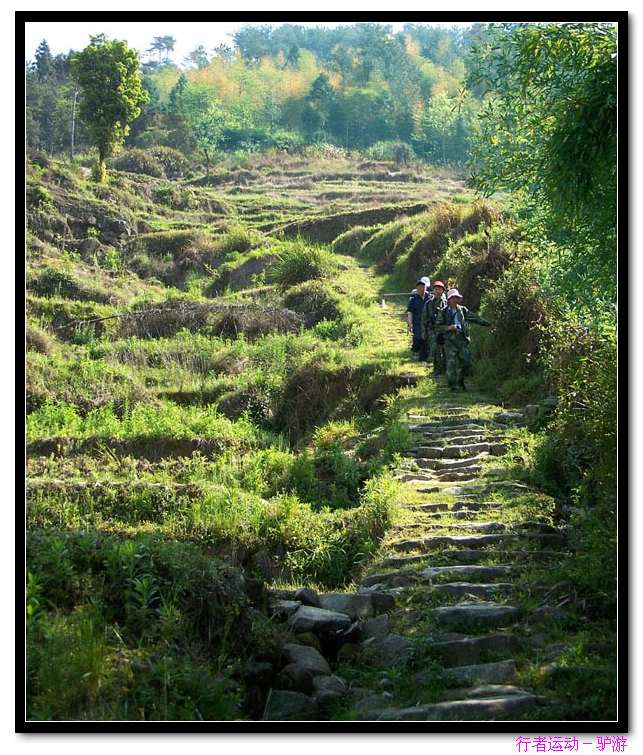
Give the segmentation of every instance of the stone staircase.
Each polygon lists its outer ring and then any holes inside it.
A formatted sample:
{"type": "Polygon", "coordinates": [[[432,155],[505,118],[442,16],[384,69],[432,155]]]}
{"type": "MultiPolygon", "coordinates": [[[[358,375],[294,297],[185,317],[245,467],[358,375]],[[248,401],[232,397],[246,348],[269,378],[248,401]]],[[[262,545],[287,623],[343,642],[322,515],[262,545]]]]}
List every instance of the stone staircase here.
{"type": "Polygon", "coordinates": [[[524,493],[529,487],[510,480],[493,480],[481,475],[489,461],[508,452],[507,423],[522,423],[522,414],[496,411],[494,416],[481,416],[475,400],[466,406],[451,405],[445,390],[440,405],[444,421],[411,414],[409,427],[417,439],[397,477],[409,491],[409,502],[402,508],[401,522],[389,530],[377,559],[362,578],[357,592],[319,594],[305,588],[292,592],[273,592],[272,616],[287,623],[294,636],[285,651],[285,665],[269,695],[263,716],[265,720],[314,720],[331,718],[342,708],[346,717],[358,720],[403,721],[432,720],[508,720],[528,716],[541,705],[553,702],[515,684],[519,665],[515,658],[529,652],[528,634],[519,630],[530,618],[528,610],[515,599],[515,577],[531,563],[556,558],[556,548],[564,545],[564,534],[538,522],[505,520],[505,501],[493,499],[494,493],[524,493]],[[431,684],[435,666],[425,673],[418,666],[418,649],[421,645],[440,669],[442,699],[429,703],[401,704],[394,689],[361,687],[333,673],[333,668],[361,668],[384,672],[391,667],[405,669],[419,688],[431,684]]]}

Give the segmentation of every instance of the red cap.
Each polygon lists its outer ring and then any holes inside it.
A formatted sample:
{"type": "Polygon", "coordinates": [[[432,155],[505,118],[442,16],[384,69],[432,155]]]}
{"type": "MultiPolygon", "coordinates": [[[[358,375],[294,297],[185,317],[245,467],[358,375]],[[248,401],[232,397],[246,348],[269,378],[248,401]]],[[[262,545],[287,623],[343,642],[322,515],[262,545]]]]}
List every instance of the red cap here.
{"type": "Polygon", "coordinates": [[[444,290],[445,288],[445,287],[444,283],[438,280],[433,282],[433,287],[437,286],[441,286],[444,290]]]}

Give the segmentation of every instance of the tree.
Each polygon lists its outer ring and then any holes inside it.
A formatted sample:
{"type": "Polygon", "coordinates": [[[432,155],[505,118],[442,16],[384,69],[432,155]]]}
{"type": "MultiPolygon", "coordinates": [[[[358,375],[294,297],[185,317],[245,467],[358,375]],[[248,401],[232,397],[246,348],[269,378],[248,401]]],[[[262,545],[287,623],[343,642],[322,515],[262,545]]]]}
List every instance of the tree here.
{"type": "Polygon", "coordinates": [[[35,53],[35,69],[39,79],[43,80],[49,77],[53,72],[54,60],[47,42],[44,38],[39,45],[35,53]]]}
{"type": "Polygon", "coordinates": [[[91,37],[90,45],[72,57],[72,74],[81,92],[79,115],[87,126],[94,144],[98,150],[95,178],[99,181],[105,180],[106,174],[105,160],[122,144],[129,131],[129,124],[141,113],[141,105],[148,101],[149,96],[143,87],[139,67],[139,57],[136,51],[128,47],[125,41],[109,40],[102,34],[91,37]]]}
{"type": "Polygon", "coordinates": [[[431,160],[445,164],[451,160],[451,143],[454,138],[458,117],[455,107],[455,102],[444,93],[437,95],[430,100],[421,117],[419,128],[415,135],[414,142],[419,152],[431,160]]]}
{"type": "Polygon", "coordinates": [[[206,165],[206,175],[209,177],[210,165],[220,143],[226,126],[226,116],[218,103],[214,102],[204,111],[200,112],[193,110],[188,115],[188,120],[192,128],[198,149],[203,155],[206,165]]]}
{"type": "Polygon", "coordinates": [[[209,60],[206,49],[203,45],[200,45],[189,53],[184,59],[184,65],[195,67],[200,70],[208,66],[209,60]]]}
{"type": "Polygon", "coordinates": [[[158,53],[159,59],[159,64],[161,61],[161,56],[165,54],[165,62],[168,62],[169,57],[169,53],[173,51],[176,43],[176,39],[170,35],[165,36],[160,36],[154,37],[151,45],[146,52],[150,53],[154,52],[158,53]]]}
{"type": "Polygon", "coordinates": [[[480,133],[475,142],[471,167],[477,188],[486,195],[500,188],[520,193],[527,198],[535,227],[555,245],[560,284],[577,303],[584,289],[586,303],[595,303],[596,295],[615,297],[616,225],[616,30],[612,25],[597,23],[493,26],[481,42],[472,44],[468,86],[482,88],[486,95],[486,104],[479,115],[480,133]]]}
{"type": "Polygon", "coordinates": [[[331,113],[335,100],[335,92],[326,74],[320,74],[313,82],[309,92],[305,99],[306,103],[302,116],[303,124],[309,139],[324,138],[331,113]]]}

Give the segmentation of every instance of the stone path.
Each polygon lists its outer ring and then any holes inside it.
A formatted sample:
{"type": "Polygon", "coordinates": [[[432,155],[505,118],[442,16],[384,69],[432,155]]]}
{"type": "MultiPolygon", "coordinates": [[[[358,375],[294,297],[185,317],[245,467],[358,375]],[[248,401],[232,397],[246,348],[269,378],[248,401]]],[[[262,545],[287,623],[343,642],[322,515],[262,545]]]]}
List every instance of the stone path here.
{"type": "Polygon", "coordinates": [[[286,622],[293,634],[293,643],[286,646],[284,665],[265,705],[264,720],[312,720],[332,718],[341,709],[345,718],[361,720],[511,720],[517,716],[526,717],[540,705],[551,702],[516,684],[517,658],[529,653],[529,633],[521,630],[535,618],[515,596],[515,578],[530,563],[556,557],[556,549],[564,544],[564,534],[536,521],[519,521],[508,514],[507,497],[530,491],[523,483],[491,476],[489,466],[511,448],[506,427],[523,421],[523,414],[503,412],[474,394],[459,399],[442,386],[433,398],[431,415],[409,414],[409,427],[416,440],[397,475],[409,493],[395,526],[390,529],[375,560],[361,580],[356,592],[320,594],[305,589],[272,594],[274,619],[286,622]],[[371,687],[350,683],[335,670],[364,671],[363,678],[378,681],[371,687]],[[385,684],[393,670],[398,670],[408,684],[385,684]],[[419,700],[409,706],[409,686],[417,685],[419,700]]]}

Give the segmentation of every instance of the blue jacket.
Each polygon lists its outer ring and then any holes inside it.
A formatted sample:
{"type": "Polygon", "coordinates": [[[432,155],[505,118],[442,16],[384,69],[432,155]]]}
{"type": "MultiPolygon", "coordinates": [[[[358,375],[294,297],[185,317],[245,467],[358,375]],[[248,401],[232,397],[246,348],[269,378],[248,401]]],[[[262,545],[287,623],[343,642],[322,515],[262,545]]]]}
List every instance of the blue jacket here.
{"type": "Polygon", "coordinates": [[[424,296],[422,297],[415,291],[409,298],[406,311],[412,313],[412,322],[413,336],[416,338],[423,338],[424,336],[422,329],[422,314],[425,303],[430,299],[430,294],[425,292],[424,296]]]}

